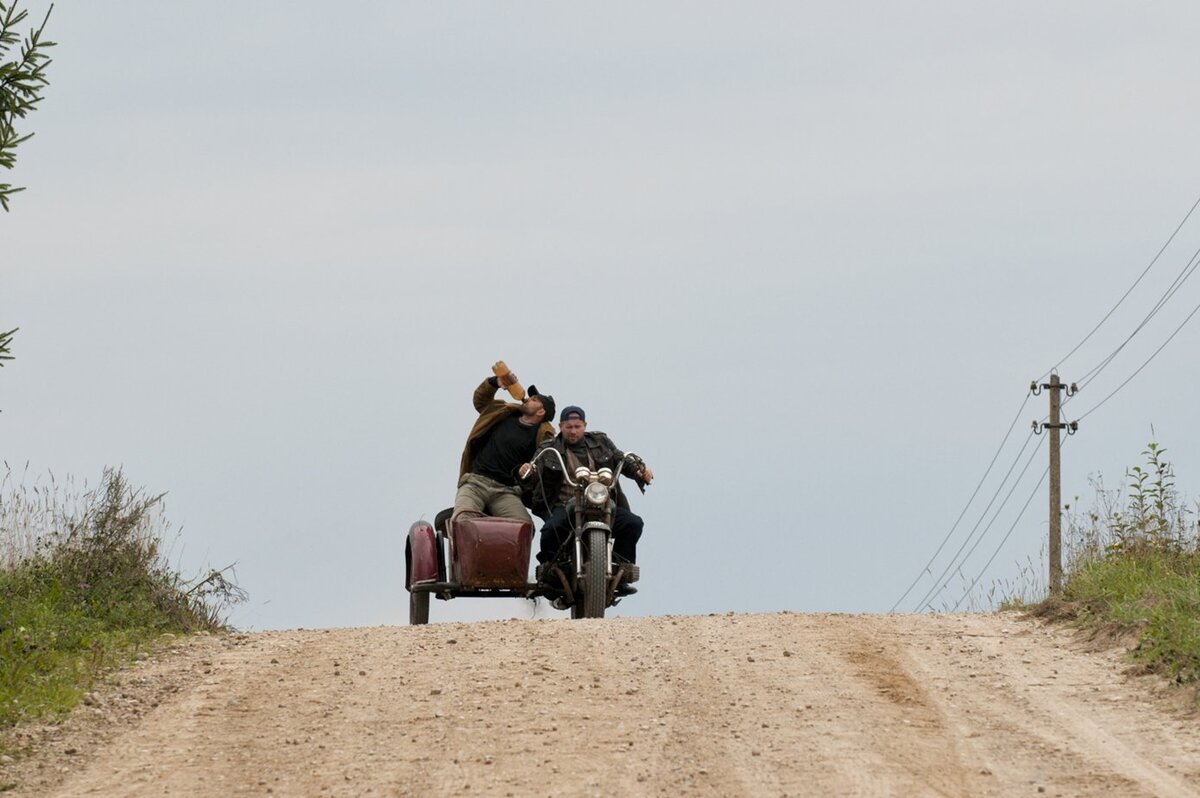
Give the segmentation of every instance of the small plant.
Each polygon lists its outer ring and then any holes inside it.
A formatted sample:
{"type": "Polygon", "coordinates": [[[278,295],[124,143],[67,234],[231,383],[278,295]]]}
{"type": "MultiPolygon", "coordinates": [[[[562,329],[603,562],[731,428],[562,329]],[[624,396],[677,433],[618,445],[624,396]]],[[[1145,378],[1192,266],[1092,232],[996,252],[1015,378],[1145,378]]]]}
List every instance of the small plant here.
{"type": "Polygon", "coordinates": [[[1196,521],[1196,508],[1188,506],[1176,489],[1174,466],[1163,457],[1167,449],[1152,441],[1142,453],[1146,460],[1146,467],[1134,466],[1126,471],[1128,495],[1106,489],[1100,476],[1090,478],[1095,494],[1094,508],[1083,514],[1066,509],[1067,533],[1065,544],[1069,572],[1108,554],[1135,553],[1149,549],[1175,553],[1196,549],[1199,530],[1196,521]]]}
{"type": "Polygon", "coordinates": [[[1128,551],[1148,546],[1169,549],[1178,547],[1182,542],[1186,519],[1179,516],[1184,511],[1178,502],[1172,465],[1163,459],[1164,449],[1152,441],[1142,453],[1147,459],[1147,467],[1134,466],[1127,471],[1129,494],[1126,512],[1116,511],[1112,517],[1111,528],[1113,540],[1109,544],[1110,551],[1128,551]]]}

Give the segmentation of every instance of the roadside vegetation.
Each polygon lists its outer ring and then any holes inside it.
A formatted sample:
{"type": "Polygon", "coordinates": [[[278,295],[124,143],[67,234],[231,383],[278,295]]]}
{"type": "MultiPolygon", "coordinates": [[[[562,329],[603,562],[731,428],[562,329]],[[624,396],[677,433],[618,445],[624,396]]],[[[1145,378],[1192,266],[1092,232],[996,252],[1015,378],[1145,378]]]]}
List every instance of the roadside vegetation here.
{"type": "Polygon", "coordinates": [[[230,569],[211,572],[199,579],[187,580],[170,564],[161,546],[169,528],[162,510],[162,495],[150,495],[129,485],[120,470],[106,470],[97,487],[76,489],[71,482],[60,483],[52,477],[44,484],[25,485],[6,465],[0,476],[0,732],[23,720],[54,720],[72,708],[99,676],[162,643],[165,635],[222,629],[225,611],[245,595],[226,575],[230,569]]]}
{"type": "Polygon", "coordinates": [[[1094,479],[1095,503],[1088,511],[1067,509],[1064,551],[1066,557],[1063,598],[1051,598],[1032,608],[1035,613],[1068,619],[1093,632],[1133,641],[1132,655],[1146,671],[1160,673],[1181,684],[1200,685],[1200,527],[1197,520],[1197,504],[1191,504],[1177,491],[1174,469],[1160,444],[1151,442],[1144,451],[1145,464],[1126,471],[1127,483],[1122,489],[1107,490],[1100,478],[1094,479]]]}

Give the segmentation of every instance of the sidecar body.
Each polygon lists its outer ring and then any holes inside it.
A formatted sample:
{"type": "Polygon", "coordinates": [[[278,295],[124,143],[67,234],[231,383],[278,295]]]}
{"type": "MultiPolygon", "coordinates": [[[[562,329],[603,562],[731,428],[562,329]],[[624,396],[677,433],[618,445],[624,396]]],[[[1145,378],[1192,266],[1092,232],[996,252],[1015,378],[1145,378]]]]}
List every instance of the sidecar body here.
{"type": "Polygon", "coordinates": [[[531,523],[504,518],[465,514],[451,521],[449,511],[440,512],[432,525],[421,519],[410,526],[406,543],[406,588],[410,594],[410,624],[428,624],[430,595],[445,600],[456,597],[494,597],[527,598],[540,595],[539,585],[528,581],[533,532],[531,523]]]}

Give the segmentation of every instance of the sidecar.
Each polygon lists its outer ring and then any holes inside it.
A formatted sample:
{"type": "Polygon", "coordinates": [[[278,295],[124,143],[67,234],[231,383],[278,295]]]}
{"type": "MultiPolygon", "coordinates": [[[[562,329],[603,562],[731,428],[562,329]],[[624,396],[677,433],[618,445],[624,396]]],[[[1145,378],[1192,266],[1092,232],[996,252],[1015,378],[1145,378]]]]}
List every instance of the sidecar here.
{"type": "Polygon", "coordinates": [[[430,595],[445,600],[457,597],[494,597],[529,598],[541,594],[539,585],[528,581],[533,529],[531,523],[496,517],[463,515],[452,522],[450,509],[438,514],[433,525],[421,519],[409,528],[405,551],[406,587],[410,595],[410,625],[428,624],[430,595]]]}

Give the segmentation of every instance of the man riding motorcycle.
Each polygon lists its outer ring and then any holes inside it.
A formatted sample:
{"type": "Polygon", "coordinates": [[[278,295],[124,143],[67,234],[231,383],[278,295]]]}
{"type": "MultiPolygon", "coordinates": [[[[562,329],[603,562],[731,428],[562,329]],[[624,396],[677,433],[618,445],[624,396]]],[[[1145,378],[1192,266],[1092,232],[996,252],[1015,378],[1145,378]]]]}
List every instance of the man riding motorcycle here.
{"type": "MultiPolygon", "coordinates": [[[[537,559],[541,564],[552,561],[560,549],[571,536],[574,518],[565,505],[574,497],[574,489],[567,483],[556,457],[542,458],[542,468],[522,467],[522,476],[535,471],[534,503],[537,508],[550,508],[549,518],[542,529],[537,559]]],[[[560,415],[560,433],[539,447],[539,453],[548,448],[555,448],[572,473],[581,466],[594,470],[615,467],[625,456],[604,432],[587,432],[585,411],[577,406],[567,406],[560,415]]],[[[643,520],[630,510],[624,492],[619,492],[613,520],[613,552],[615,562],[636,563],[636,545],[643,531],[643,520]]],[[[653,479],[653,471],[639,458],[631,455],[625,462],[621,473],[634,480],[642,492],[653,479]]]]}

